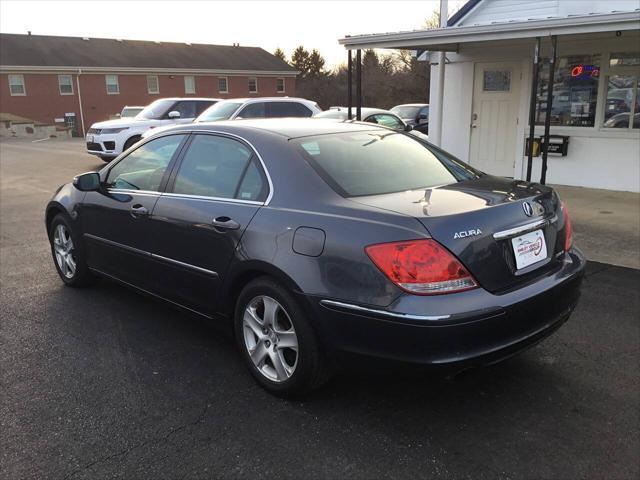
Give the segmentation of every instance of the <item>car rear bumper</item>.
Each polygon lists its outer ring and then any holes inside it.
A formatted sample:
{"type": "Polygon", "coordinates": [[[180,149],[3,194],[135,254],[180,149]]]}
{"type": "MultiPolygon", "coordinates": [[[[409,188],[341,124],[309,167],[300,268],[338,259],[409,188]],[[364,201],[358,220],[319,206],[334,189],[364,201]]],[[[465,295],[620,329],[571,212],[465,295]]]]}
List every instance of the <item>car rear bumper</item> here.
{"type": "Polygon", "coordinates": [[[493,363],[516,353],[538,342],[554,332],[566,321],[577,304],[586,261],[579,250],[574,249],[557,272],[529,286],[507,294],[495,295],[480,289],[460,293],[455,296],[472,295],[476,298],[470,302],[454,298],[454,294],[437,298],[439,312],[428,311],[435,297],[412,297],[412,304],[422,303],[423,311],[400,311],[396,308],[404,302],[396,302],[386,308],[357,305],[329,299],[316,299],[311,302],[315,311],[319,331],[326,345],[333,351],[341,351],[412,363],[457,365],[493,363]],[[450,300],[447,314],[443,312],[441,302],[447,296],[450,300]]]}

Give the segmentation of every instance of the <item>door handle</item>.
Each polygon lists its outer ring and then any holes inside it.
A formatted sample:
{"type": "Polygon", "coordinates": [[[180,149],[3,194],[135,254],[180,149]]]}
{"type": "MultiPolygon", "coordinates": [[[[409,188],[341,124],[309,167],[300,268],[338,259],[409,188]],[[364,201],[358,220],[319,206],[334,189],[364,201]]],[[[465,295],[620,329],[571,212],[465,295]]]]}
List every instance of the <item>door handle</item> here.
{"type": "Polygon", "coordinates": [[[220,216],[212,220],[213,226],[220,229],[231,230],[236,230],[240,228],[240,224],[236,222],[228,217],[224,216],[220,216]]]}
{"type": "Polygon", "coordinates": [[[149,215],[149,211],[143,206],[139,204],[134,204],[130,209],[130,213],[133,218],[137,218],[144,217],[149,215]]]}

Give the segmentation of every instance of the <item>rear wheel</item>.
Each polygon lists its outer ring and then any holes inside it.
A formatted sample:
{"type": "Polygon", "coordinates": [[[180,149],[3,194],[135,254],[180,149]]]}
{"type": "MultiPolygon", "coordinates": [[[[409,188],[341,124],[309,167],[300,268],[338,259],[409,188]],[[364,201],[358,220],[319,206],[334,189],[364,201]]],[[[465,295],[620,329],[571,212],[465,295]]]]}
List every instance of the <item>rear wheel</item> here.
{"type": "Polygon", "coordinates": [[[96,279],[89,270],[86,263],[84,249],[82,243],[73,232],[69,220],[62,214],[57,214],[51,222],[49,235],[53,259],[58,273],[63,282],[68,285],[74,287],[79,287],[91,284],[96,279]]]}
{"type": "Polygon", "coordinates": [[[323,384],[329,377],[323,352],[306,314],[287,290],[269,278],[263,277],[253,281],[244,288],[238,299],[235,314],[235,335],[238,347],[250,371],[259,384],[272,393],[279,396],[294,396],[303,394],[323,384]]]}
{"type": "Polygon", "coordinates": [[[107,163],[111,161],[114,158],[112,157],[100,156],[100,159],[107,163]]]}

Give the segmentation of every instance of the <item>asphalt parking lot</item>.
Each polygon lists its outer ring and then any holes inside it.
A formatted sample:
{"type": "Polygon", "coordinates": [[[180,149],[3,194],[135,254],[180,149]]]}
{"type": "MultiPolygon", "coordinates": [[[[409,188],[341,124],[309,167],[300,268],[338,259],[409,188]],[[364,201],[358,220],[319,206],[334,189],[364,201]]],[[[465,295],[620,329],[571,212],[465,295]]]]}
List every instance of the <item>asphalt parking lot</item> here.
{"type": "Polygon", "coordinates": [[[335,380],[303,402],[275,399],[256,385],[241,363],[228,337],[204,321],[106,281],[86,290],[65,288],[54,271],[43,223],[43,209],[54,189],[77,173],[101,167],[104,162],[84,154],[81,141],[30,141],[4,140],[0,144],[0,277],[1,375],[0,404],[1,478],[97,479],[102,478],[466,478],[481,479],[514,478],[638,478],[640,474],[640,319],[640,271],[591,262],[581,302],[570,321],[549,340],[504,363],[450,377],[413,368],[343,365],[335,380]]]}

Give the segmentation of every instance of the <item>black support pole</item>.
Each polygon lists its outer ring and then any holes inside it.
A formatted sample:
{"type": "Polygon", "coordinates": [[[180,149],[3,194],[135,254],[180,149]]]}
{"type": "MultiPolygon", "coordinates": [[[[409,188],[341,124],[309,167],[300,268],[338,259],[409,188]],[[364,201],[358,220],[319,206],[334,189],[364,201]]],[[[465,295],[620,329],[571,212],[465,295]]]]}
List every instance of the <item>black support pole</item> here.
{"type": "Polygon", "coordinates": [[[353,117],[352,116],[352,54],[351,50],[348,50],[347,74],[347,96],[348,118],[350,121],[353,117]]]}
{"type": "Polygon", "coordinates": [[[361,119],[362,97],[362,73],[361,50],[357,48],[356,59],[356,118],[359,122],[361,119]]]}
{"type": "Polygon", "coordinates": [[[552,108],[555,68],[557,48],[557,38],[555,35],[551,37],[552,48],[552,52],[549,64],[549,74],[547,98],[544,132],[544,144],[542,152],[542,164],[540,182],[543,186],[546,182],[547,162],[550,133],[550,125],[552,108]]]}
{"type": "Polygon", "coordinates": [[[536,110],[537,98],[537,93],[539,74],[540,37],[536,37],[532,69],[532,79],[530,105],[529,120],[529,144],[527,165],[526,178],[527,182],[531,181],[533,157],[533,147],[535,131],[536,110]]]}

